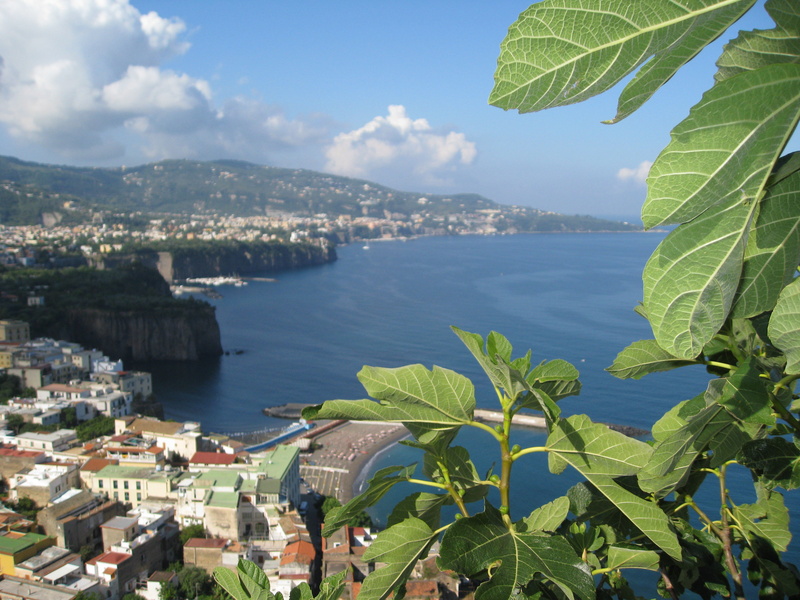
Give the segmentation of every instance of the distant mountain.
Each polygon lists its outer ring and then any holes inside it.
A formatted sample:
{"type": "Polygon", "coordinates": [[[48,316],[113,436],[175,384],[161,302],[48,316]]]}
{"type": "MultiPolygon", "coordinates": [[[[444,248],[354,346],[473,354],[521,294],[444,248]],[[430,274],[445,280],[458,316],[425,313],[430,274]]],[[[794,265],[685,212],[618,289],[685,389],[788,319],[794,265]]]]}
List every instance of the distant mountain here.
{"type": "Polygon", "coordinates": [[[242,216],[288,213],[307,216],[326,214],[330,217],[342,215],[403,219],[418,214],[435,217],[455,214],[500,211],[521,219],[526,231],[616,230],[633,228],[619,223],[586,217],[569,217],[527,208],[503,206],[477,194],[434,195],[399,191],[371,182],[302,169],[289,169],[257,165],[241,161],[225,160],[206,162],[183,160],[167,160],[135,167],[95,168],[49,165],[27,162],[11,157],[0,157],[0,190],[27,194],[27,200],[13,205],[1,195],[0,200],[7,210],[0,209],[0,223],[11,224],[29,218],[39,208],[42,213],[56,210],[59,201],[75,210],[140,211],[146,213],[219,214],[242,216]]]}

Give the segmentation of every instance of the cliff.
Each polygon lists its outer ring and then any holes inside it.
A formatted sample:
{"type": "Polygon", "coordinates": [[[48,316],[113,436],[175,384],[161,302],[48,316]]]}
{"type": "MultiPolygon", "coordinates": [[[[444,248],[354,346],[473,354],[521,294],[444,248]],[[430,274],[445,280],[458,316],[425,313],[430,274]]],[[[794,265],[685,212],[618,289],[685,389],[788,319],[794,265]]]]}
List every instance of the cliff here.
{"type": "Polygon", "coordinates": [[[241,275],[260,273],[271,273],[321,265],[335,261],[337,257],[335,248],[326,244],[298,243],[259,243],[230,242],[211,246],[184,247],[158,253],[157,269],[168,282],[190,278],[241,275]]]}
{"type": "Polygon", "coordinates": [[[327,264],[337,260],[336,248],[321,239],[313,242],[293,243],[271,242],[239,242],[233,241],[168,243],[142,247],[131,253],[107,255],[95,263],[98,268],[105,269],[117,268],[123,265],[135,263],[157,270],[167,282],[200,277],[235,276],[271,273],[327,264]]]}
{"type": "Polygon", "coordinates": [[[67,314],[67,327],[70,339],[89,347],[97,347],[110,356],[137,361],[160,360],[196,360],[200,358],[215,357],[222,355],[219,327],[212,306],[202,306],[192,311],[117,311],[88,308],[71,308],[67,314]]]}

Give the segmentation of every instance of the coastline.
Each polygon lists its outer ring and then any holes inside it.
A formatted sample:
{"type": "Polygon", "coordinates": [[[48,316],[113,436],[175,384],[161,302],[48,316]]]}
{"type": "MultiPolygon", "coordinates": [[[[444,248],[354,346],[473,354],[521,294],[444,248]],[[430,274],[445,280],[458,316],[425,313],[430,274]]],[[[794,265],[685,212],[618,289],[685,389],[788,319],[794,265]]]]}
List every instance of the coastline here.
{"type": "Polygon", "coordinates": [[[349,421],[315,438],[320,447],[302,461],[300,468],[301,475],[312,490],[326,496],[335,496],[344,504],[357,494],[356,485],[365,478],[365,473],[375,456],[411,434],[401,424],[376,422],[357,422],[349,421]]]}

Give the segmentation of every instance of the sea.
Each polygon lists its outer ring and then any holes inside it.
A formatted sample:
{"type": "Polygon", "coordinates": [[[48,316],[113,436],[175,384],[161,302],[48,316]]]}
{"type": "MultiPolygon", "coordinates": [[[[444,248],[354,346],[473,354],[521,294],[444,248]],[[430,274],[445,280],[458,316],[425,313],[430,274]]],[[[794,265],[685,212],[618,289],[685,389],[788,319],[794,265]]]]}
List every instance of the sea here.
{"type": "MultiPolygon", "coordinates": [[[[317,403],[332,399],[358,399],[367,397],[356,376],[363,365],[394,367],[415,363],[452,369],[470,378],[476,386],[477,403],[480,408],[497,408],[497,397],[474,359],[450,328],[454,326],[485,336],[493,330],[502,333],[513,344],[515,357],[531,350],[533,363],[559,358],[571,362],[581,371],[582,394],[559,402],[564,414],[588,414],[593,420],[649,430],[656,419],[674,404],[703,392],[710,377],[701,366],[647,376],[640,381],[616,379],[605,370],[624,347],[637,340],[653,337],[647,322],[633,311],[642,298],[641,273],[647,259],[666,233],[641,233],[548,234],[436,237],[354,244],[338,248],[338,260],[331,264],[269,276],[273,281],[251,281],[245,287],[220,287],[221,298],[209,300],[216,308],[225,354],[218,359],[195,362],[168,362],[135,365],[153,372],[155,396],[163,403],[167,419],[201,421],[205,432],[239,433],[286,425],[285,421],[264,417],[261,409],[290,402],[317,403]]],[[[550,475],[542,452],[526,456],[514,465],[512,516],[519,519],[538,506],[564,493],[579,480],[574,474],[550,475]]],[[[470,450],[480,474],[500,466],[491,438],[485,432],[465,427],[455,442],[470,450]]],[[[411,464],[422,461],[418,450],[397,444],[373,457],[359,484],[383,466],[411,464]]],[[[402,483],[370,511],[380,526],[399,499],[420,489],[402,483]]],[[[733,469],[731,486],[740,503],[754,501],[747,473],[733,469]]],[[[545,435],[540,431],[515,427],[513,441],[524,447],[544,445],[545,435]]],[[[800,509],[791,506],[794,536],[800,535],[800,509]]],[[[711,507],[720,503],[711,492],[705,500],[711,507]]],[[[791,560],[800,562],[796,548],[791,560]]]]}

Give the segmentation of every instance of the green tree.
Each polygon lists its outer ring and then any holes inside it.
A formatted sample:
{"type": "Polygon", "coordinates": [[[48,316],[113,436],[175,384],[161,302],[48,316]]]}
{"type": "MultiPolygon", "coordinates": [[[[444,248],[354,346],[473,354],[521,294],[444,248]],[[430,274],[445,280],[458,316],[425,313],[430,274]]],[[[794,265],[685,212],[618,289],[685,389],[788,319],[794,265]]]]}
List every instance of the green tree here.
{"type": "Polygon", "coordinates": [[[83,442],[92,440],[102,436],[109,435],[114,433],[114,419],[111,417],[100,415],[77,425],[76,430],[76,434],[79,440],[83,442]]]}
{"type": "Polygon", "coordinates": [[[22,416],[15,413],[7,414],[6,421],[7,426],[15,435],[19,433],[22,428],[25,424],[25,422],[22,416]]]}
{"type": "Polygon", "coordinates": [[[127,594],[123,595],[122,600],[146,600],[144,597],[139,594],[133,593],[125,593],[127,594]]]}
{"type": "Polygon", "coordinates": [[[204,526],[201,524],[194,524],[186,527],[181,530],[179,538],[182,546],[190,539],[195,538],[206,538],[204,526]]]}
{"type": "Polygon", "coordinates": [[[178,600],[179,596],[177,588],[168,582],[162,581],[160,585],[159,594],[159,600],[178,600]]]}
{"type": "Polygon", "coordinates": [[[181,597],[190,600],[198,596],[203,596],[211,594],[213,590],[213,581],[204,569],[191,566],[186,566],[178,573],[179,583],[179,589],[181,597]]]}

